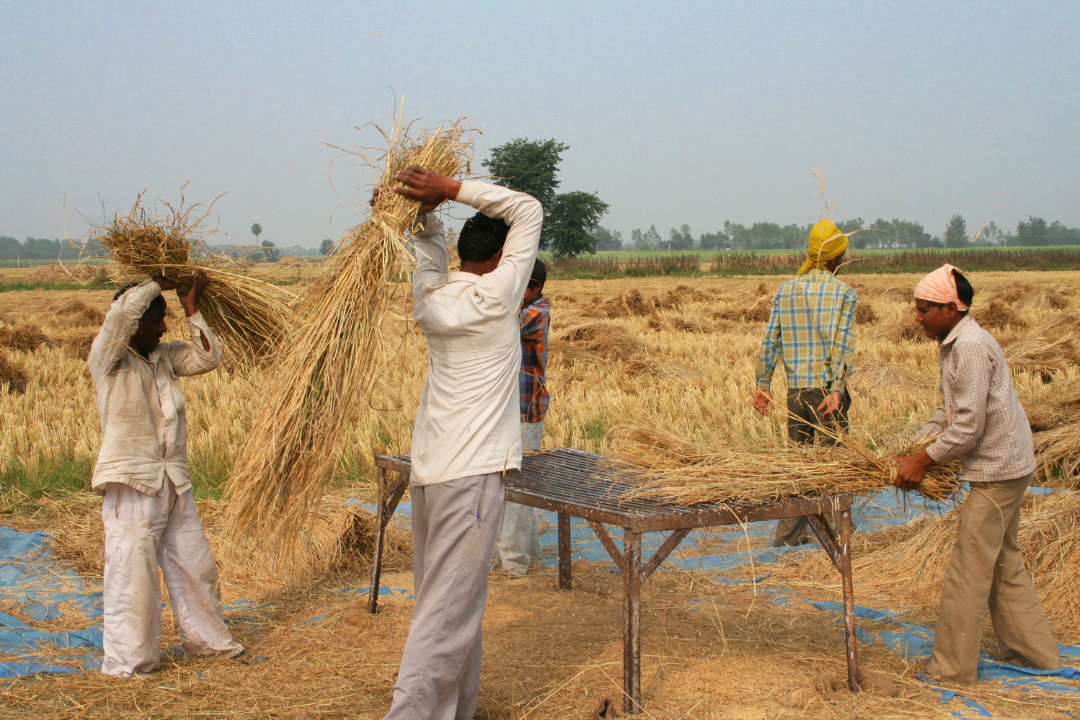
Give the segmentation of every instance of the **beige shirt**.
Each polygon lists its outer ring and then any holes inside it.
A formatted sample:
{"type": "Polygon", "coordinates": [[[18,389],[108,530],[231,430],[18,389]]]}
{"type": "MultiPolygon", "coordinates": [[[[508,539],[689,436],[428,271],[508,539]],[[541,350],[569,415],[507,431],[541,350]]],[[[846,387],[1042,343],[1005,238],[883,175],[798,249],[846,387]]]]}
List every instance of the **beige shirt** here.
{"type": "Polygon", "coordinates": [[[520,467],[521,455],[518,379],[521,361],[518,312],[538,251],[543,215],[541,204],[531,196],[488,183],[465,181],[456,200],[476,208],[489,217],[502,218],[510,227],[498,268],[486,275],[447,271],[446,239],[441,221],[432,213],[421,219],[425,230],[416,236],[417,267],[413,279],[414,317],[421,327],[429,344],[429,366],[414,426],[411,449],[412,481],[420,486],[520,467]]]}
{"type": "Polygon", "coordinates": [[[971,317],[964,317],[941,342],[939,347],[940,385],[943,401],[933,416],[924,426],[917,437],[940,433],[940,437],[926,450],[935,463],[960,457],[964,481],[985,482],[1016,479],[1034,472],[1036,466],[1030,425],[1017,396],[1006,360],[997,341],[971,317]]]}
{"type": "Polygon", "coordinates": [[[156,282],[149,280],[126,292],[113,303],[92,346],[88,362],[97,393],[97,402],[102,433],[101,447],[91,484],[95,491],[103,494],[106,483],[122,483],[149,495],[156,495],[167,475],[179,495],[191,487],[186,452],[187,443],[185,397],[178,378],[205,373],[217,367],[221,358],[220,344],[199,313],[187,318],[193,344],[180,341],[162,342],[145,359],[127,345],[137,329],[140,317],[161,290],[156,282]],[[203,350],[201,337],[208,339],[210,352],[203,350]]]}

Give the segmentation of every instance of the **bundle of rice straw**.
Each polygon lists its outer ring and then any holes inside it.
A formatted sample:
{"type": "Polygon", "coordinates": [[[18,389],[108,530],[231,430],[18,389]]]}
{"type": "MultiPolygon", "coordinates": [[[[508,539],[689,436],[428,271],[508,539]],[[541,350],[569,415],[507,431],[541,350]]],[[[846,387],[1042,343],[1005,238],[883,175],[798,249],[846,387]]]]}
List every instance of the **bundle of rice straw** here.
{"type": "Polygon", "coordinates": [[[377,200],[367,221],[349,231],[331,256],[327,270],[310,289],[300,309],[300,321],[275,360],[265,394],[230,480],[227,522],[231,533],[239,536],[270,535],[275,542],[287,547],[315,515],[347,429],[357,419],[383,368],[385,358],[382,335],[384,318],[394,296],[405,294],[413,258],[409,251],[409,237],[417,228],[418,203],[393,192],[395,173],[412,163],[453,178],[467,171],[472,140],[458,124],[412,139],[398,122],[387,137],[388,146],[378,184],[377,200]]]}
{"type": "MultiPolygon", "coordinates": [[[[629,429],[626,435],[629,442],[618,458],[641,468],[645,481],[634,495],[691,505],[703,503],[761,503],[797,497],[808,497],[840,493],[871,494],[893,486],[896,466],[889,455],[882,455],[847,436],[842,436],[842,444],[834,447],[792,446],[754,450],[739,446],[702,447],[657,428],[638,425],[629,429]]],[[[918,491],[929,500],[946,500],[960,485],[955,465],[930,466],[918,491]]],[[[919,447],[901,453],[919,452],[919,447]]]]}
{"type": "Polygon", "coordinates": [[[185,286],[197,269],[205,270],[210,281],[199,300],[199,309],[208,324],[220,339],[226,362],[230,366],[254,364],[271,350],[291,314],[290,305],[293,295],[276,286],[238,273],[235,263],[224,254],[211,251],[201,240],[210,207],[197,204],[185,208],[183,197],[177,209],[167,204],[168,211],[163,217],[143,207],[141,194],[127,216],[113,216],[112,222],[93,223],[87,245],[103,247],[120,268],[113,279],[119,284],[144,281],[148,276],[160,276],[185,286]]]}
{"type": "Polygon", "coordinates": [[[1063,484],[1069,487],[1076,487],[1080,482],[1080,379],[1063,383],[1055,383],[1051,392],[1037,402],[1026,403],[1025,407],[1032,430],[1040,480],[1052,480],[1056,484],[1063,484]]]}

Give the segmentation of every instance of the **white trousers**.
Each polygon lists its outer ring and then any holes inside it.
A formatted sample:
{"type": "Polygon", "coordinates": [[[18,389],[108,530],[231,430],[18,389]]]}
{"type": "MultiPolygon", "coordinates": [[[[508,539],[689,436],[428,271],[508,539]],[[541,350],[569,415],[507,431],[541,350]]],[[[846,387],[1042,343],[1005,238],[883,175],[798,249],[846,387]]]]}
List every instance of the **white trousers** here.
{"type": "MultiPolygon", "coordinates": [[[[499,543],[501,565],[506,572],[521,576],[527,574],[531,563],[541,559],[542,552],[535,508],[507,501],[505,506],[499,543]]],[[[542,441],[544,420],[534,423],[522,423],[522,438],[523,450],[540,450],[542,441]]]]}
{"type": "Polygon", "coordinates": [[[413,615],[393,695],[393,705],[384,720],[469,720],[477,709],[482,647],[482,620],[486,602],[492,555],[503,506],[503,487],[500,473],[490,473],[424,486],[411,486],[415,601],[413,615]]]}
{"type": "Polygon", "coordinates": [[[221,654],[231,657],[242,653],[243,647],[233,639],[224,622],[218,584],[219,577],[190,488],[180,496],[166,477],[162,488],[156,496],[146,495],[124,484],[110,483],[106,487],[102,512],[105,532],[103,674],[125,677],[154,671],[160,667],[162,614],[159,571],[163,575],[185,653],[198,656],[221,654]]]}

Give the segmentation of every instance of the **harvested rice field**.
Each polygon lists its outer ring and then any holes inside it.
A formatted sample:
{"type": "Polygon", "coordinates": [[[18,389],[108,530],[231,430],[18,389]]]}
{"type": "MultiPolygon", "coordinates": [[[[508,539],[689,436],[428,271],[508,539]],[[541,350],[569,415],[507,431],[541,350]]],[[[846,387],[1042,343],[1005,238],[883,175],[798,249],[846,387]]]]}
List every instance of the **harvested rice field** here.
{"type": "MultiPolygon", "coordinates": [[[[267,379],[244,366],[184,380],[189,422],[189,454],[200,507],[222,575],[222,592],[235,635],[262,663],[191,660],[171,651],[161,672],[139,682],[107,679],[95,673],[45,674],[0,684],[0,717],[381,717],[386,711],[412,607],[408,515],[398,514],[383,584],[402,592],[385,597],[380,615],[365,613],[372,515],[347,499],[373,500],[371,455],[406,449],[427,363],[424,339],[398,306],[385,325],[391,364],[333,466],[330,494],[292,559],[228,538],[222,493],[267,379]]],[[[777,277],[729,279],[706,277],[548,281],[552,320],[548,381],[551,399],[543,446],[567,446],[612,455],[630,450],[634,428],[654,426],[702,447],[783,448],[784,416],[761,417],[752,408],[755,362],[777,277]]],[[[717,572],[664,566],[645,585],[643,604],[643,718],[948,718],[962,708],[914,677],[917,667],[879,642],[860,644],[860,663],[875,687],[854,697],[845,690],[842,625],[816,605],[840,599],[839,582],[821,552],[804,552],[724,573],[737,581],[718,581],[717,572]],[[786,603],[776,600],[779,591],[796,593],[786,603]]],[[[86,492],[98,442],[95,396],[83,358],[110,300],[110,290],[0,291],[0,525],[49,533],[57,566],[75,569],[92,587],[101,575],[100,500],[86,492]]],[[[621,577],[608,563],[583,558],[575,563],[574,591],[558,591],[556,570],[547,565],[525,579],[509,579],[494,568],[485,627],[485,654],[478,718],[589,718],[604,697],[621,706],[621,577]]],[[[1074,273],[974,273],[975,315],[1001,341],[1036,434],[1041,484],[1064,489],[1080,486],[1080,278],[1074,273]]],[[[851,415],[852,436],[868,447],[893,448],[934,411],[937,401],[937,346],[920,338],[909,300],[916,276],[844,276],[859,292],[860,312],[851,415]]],[[[855,602],[907,612],[907,620],[932,626],[950,527],[947,513],[875,533],[859,533],[855,545],[855,602]]],[[[1080,551],[1075,506],[1052,495],[1032,502],[1020,533],[1027,560],[1060,643],[1080,643],[1080,607],[1073,601],[1080,551]]],[[[1033,692],[991,681],[963,694],[999,718],[1054,718],[1080,714],[1080,696],[1043,689],[1033,692]]],[[[62,618],[35,622],[13,598],[0,594],[0,611],[45,630],[79,630],[99,622],[71,608],[62,618]]],[[[763,537],[717,535],[713,549],[766,550],[763,537]]],[[[303,287],[319,270],[299,265],[276,269],[267,277],[303,287]]],[[[179,306],[170,292],[170,338],[183,337],[179,306]]],[[[175,625],[166,609],[166,648],[177,645],[175,625]]],[[[860,629],[879,634],[878,621],[859,619],[860,629]]],[[[785,392],[781,370],[772,387],[777,398],[785,392]]],[[[56,665],[73,665],[54,649],[56,665]]],[[[988,626],[985,649],[995,643],[988,626]]]]}

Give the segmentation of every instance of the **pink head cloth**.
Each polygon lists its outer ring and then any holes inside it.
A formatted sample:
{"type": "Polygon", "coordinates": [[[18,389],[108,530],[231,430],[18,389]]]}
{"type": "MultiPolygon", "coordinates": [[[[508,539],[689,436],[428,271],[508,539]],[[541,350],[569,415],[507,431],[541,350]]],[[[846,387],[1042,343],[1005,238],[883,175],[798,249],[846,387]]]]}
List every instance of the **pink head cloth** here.
{"type": "Polygon", "coordinates": [[[914,293],[914,298],[942,304],[955,303],[957,309],[961,311],[967,311],[969,306],[960,300],[957,290],[953,271],[963,272],[947,263],[941,267],[926,275],[918,284],[914,293]]]}

